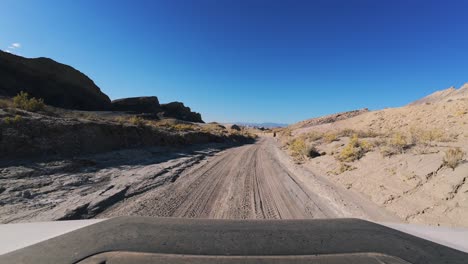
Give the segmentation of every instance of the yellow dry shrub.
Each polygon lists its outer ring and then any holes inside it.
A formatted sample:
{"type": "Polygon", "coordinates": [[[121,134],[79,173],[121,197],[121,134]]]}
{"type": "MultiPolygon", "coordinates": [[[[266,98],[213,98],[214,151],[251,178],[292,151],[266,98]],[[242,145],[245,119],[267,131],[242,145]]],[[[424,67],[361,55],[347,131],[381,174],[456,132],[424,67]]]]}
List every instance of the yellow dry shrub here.
{"type": "Polygon", "coordinates": [[[459,148],[451,148],[446,151],[445,150],[445,155],[443,160],[443,164],[448,167],[453,169],[453,170],[462,162],[464,158],[466,153],[464,152],[459,148]]]}
{"type": "Polygon", "coordinates": [[[44,110],[45,106],[43,99],[29,98],[29,94],[25,92],[21,92],[13,98],[13,106],[20,109],[28,111],[33,112],[44,110]]]}
{"type": "Polygon", "coordinates": [[[338,140],[338,138],[336,134],[334,133],[326,133],[323,138],[324,138],[325,142],[330,143],[338,140]]]}
{"type": "Polygon", "coordinates": [[[339,160],[343,162],[351,162],[359,159],[364,156],[364,154],[372,149],[372,145],[369,143],[365,141],[360,141],[357,134],[354,134],[351,139],[349,143],[342,149],[337,158],[339,160]]]}

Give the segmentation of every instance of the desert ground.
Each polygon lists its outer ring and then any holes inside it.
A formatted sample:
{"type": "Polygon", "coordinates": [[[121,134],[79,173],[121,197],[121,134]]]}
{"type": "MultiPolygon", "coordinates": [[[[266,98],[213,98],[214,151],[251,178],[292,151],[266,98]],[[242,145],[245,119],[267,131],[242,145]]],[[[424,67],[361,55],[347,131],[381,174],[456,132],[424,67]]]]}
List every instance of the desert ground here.
{"type": "Polygon", "coordinates": [[[411,223],[450,226],[468,226],[468,164],[465,159],[468,148],[468,84],[458,89],[452,88],[437,92],[407,106],[376,111],[367,111],[343,113],[300,122],[280,131],[283,148],[295,158],[296,162],[335,183],[360,193],[376,204],[395,214],[403,221],[411,223]]]}
{"type": "Polygon", "coordinates": [[[26,167],[12,167],[3,169],[2,174],[7,176],[5,182],[10,189],[24,190],[13,196],[9,193],[2,193],[1,222],[6,223],[67,219],[102,218],[125,215],[189,217],[204,218],[252,219],[295,219],[310,218],[355,217],[378,221],[399,221],[398,217],[381,208],[360,195],[335,184],[294,163],[288,155],[279,149],[279,144],[272,137],[261,137],[255,143],[241,146],[229,146],[213,145],[189,151],[173,151],[170,156],[166,150],[156,148],[113,152],[99,155],[89,156],[84,159],[59,163],[54,165],[63,167],[54,171],[51,164],[37,164],[26,167]]]}

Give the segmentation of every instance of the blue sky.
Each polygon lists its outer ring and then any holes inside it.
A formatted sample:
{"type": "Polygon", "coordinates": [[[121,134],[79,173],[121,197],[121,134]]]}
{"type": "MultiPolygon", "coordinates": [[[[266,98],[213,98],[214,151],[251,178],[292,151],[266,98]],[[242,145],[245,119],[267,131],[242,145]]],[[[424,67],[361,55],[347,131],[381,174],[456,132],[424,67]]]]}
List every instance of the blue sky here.
{"type": "Polygon", "coordinates": [[[235,121],[258,122],[269,121],[290,123],[330,113],[366,107],[373,109],[400,106],[434,91],[468,82],[468,1],[422,1],[328,0],[324,1],[226,0],[109,1],[79,0],[38,1],[3,0],[0,12],[0,48],[28,57],[48,57],[77,68],[92,78],[101,89],[113,99],[132,96],[155,95],[163,102],[180,101],[201,113],[206,121],[235,121]]]}

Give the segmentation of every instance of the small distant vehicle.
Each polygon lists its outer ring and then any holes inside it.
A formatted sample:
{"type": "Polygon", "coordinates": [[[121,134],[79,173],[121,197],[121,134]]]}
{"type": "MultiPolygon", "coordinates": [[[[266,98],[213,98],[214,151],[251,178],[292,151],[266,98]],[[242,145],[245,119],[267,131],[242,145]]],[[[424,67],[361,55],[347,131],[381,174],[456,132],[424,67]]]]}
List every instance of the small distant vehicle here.
{"type": "Polygon", "coordinates": [[[151,263],[326,263],[331,264],[354,263],[364,264],[383,263],[395,264],[420,263],[468,263],[468,230],[443,228],[398,224],[380,224],[357,219],[272,220],[229,220],[137,217],[119,217],[105,220],[84,220],[0,225],[0,251],[5,254],[0,255],[0,263],[98,263],[102,264],[151,263]]]}

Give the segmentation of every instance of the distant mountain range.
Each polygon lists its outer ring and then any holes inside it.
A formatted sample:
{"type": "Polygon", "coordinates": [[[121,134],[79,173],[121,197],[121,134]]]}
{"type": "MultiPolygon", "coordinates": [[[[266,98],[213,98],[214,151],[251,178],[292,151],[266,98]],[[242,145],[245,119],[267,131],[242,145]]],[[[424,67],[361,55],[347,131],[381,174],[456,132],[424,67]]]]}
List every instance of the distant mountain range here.
{"type": "Polygon", "coordinates": [[[284,127],[288,126],[288,124],[280,123],[264,122],[266,123],[259,123],[241,122],[234,122],[234,124],[245,126],[256,127],[273,128],[280,127],[284,127]]]}

